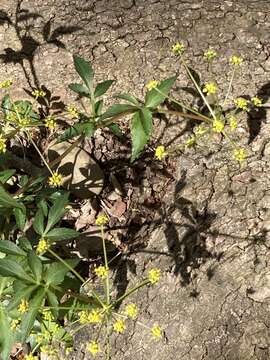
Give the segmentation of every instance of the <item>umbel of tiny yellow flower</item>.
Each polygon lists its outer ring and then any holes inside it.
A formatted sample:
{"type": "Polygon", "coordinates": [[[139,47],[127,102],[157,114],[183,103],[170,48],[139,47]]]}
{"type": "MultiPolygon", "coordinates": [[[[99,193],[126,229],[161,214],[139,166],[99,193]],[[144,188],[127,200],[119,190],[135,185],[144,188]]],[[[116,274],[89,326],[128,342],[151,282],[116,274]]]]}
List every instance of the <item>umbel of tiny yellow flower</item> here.
{"type": "Polygon", "coordinates": [[[10,87],[13,83],[13,81],[11,80],[7,80],[0,83],[0,89],[5,89],[10,87]]]}
{"type": "Polygon", "coordinates": [[[251,100],[254,106],[261,107],[262,105],[262,99],[259,98],[255,96],[256,97],[252,97],[251,100]]]}
{"type": "Polygon", "coordinates": [[[27,355],[23,358],[26,360],[38,360],[38,357],[33,355],[32,353],[31,353],[27,355]]]}
{"type": "Polygon", "coordinates": [[[0,154],[3,153],[7,152],[6,151],[6,145],[7,139],[5,139],[1,134],[0,137],[0,154]]]}
{"type": "Polygon", "coordinates": [[[239,56],[234,55],[232,56],[231,56],[229,60],[231,64],[235,66],[239,66],[242,65],[243,61],[243,58],[239,56]]]}
{"type": "Polygon", "coordinates": [[[102,321],[102,314],[100,310],[97,310],[93,309],[88,316],[88,319],[89,323],[101,323],[102,321]]]}
{"type": "Polygon", "coordinates": [[[213,122],[212,130],[215,132],[218,132],[219,133],[223,131],[224,129],[224,122],[218,119],[215,119],[213,122]]]}
{"type": "Polygon", "coordinates": [[[44,238],[41,238],[39,241],[39,242],[36,249],[37,254],[41,254],[48,250],[50,248],[50,244],[48,240],[44,238]]]}
{"type": "Polygon", "coordinates": [[[125,314],[129,317],[134,320],[137,317],[138,313],[138,309],[136,305],[137,304],[132,303],[128,304],[125,308],[125,314]]]}
{"type": "Polygon", "coordinates": [[[113,325],[113,330],[118,333],[123,333],[126,327],[124,320],[120,319],[118,319],[118,321],[117,319],[113,325]]]}
{"type": "Polygon", "coordinates": [[[91,341],[87,346],[87,351],[91,353],[94,356],[101,351],[101,349],[99,343],[95,341],[91,341]]]}
{"type": "Polygon", "coordinates": [[[158,339],[162,337],[162,328],[161,330],[160,326],[156,325],[154,325],[151,330],[151,331],[153,338],[158,339]]]}
{"type": "Polygon", "coordinates": [[[210,83],[206,83],[203,88],[203,92],[207,94],[207,95],[214,94],[217,92],[217,85],[215,83],[211,82],[210,83]]]}
{"type": "Polygon", "coordinates": [[[159,160],[161,160],[165,158],[167,154],[167,153],[164,146],[162,145],[161,145],[157,147],[155,151],[155,157],[159,160]]]}
{"type": "Polygon", "coordinates": [[[149,271],[148,278],[151,284],[157,284],[155,283],[159,282],[160,278],[160,269],[156,268],[154,268],[149,271]]]}
{"type": "Polygon", "coordinates": [[[63,178],[61,174],[56,171],[52,173],[51,178],[50,176],[48,182],[50,186],[55,187],[61,186],[63,182],[63,178]]]}
{"type": "Polygon", "coordinates": [[[67,107],[67,111],[70,116],[70,117],[75,118],[79,118],[79,112],[77,108],[73,105],[68,105],[67,107]]]}
{"type": "Polygon", "coordinates": [[[146,85],[147,90],[151,91],[151,90],[156,88],[159,84],[159,81],[155,80],[150,80],[146,85]]]}
{"type": "Polygon", "coordinates": [[[36,89],[37,90],[32,91],[31,93],[34,97],[38,98],[39,97],[44,97],[46,96],[46,92],[45,91],[36,89]]]}
{"type": "Polygon", "coordinates": [[[182,55],[185,49],[185,45],[184,47],[183,43],[178,42],[176,43],[172,46],[172,50],[171,48],[173,54],[176,55],[182,55]]]}
{"type": "Polygon", "coordinates": [[[43,309],[42,314],[43,319],[46,321],[53,321],[54,319],[52,312],[48,309],[43,309]]]}
{"type": "Polygon", "coordinates": [[[238,124],[237,119],[233,116],[232,115],[229,119],[229,125],[231,130],[233,131],[237,128],[238,124]]]}
{"type": "Polygon", "coordinates": [[[103,226],[109,222],[109,218],[104,214],[101,214],[97,216],[96,221],[95,220],[96,225],[101,226],[103,226]]]}
{"type": "Polygon", "coordinates": [[[204,52],[204,58],[205,60],[210,62],[211,61],[215,58],[216,58],[217,54],[216,51],[210,48],[204,52]]]}
{"type": "Polygon", "coordinates": [[[21,314],[23,314],[27,312],[29,308],[29,302],[25,299],[23,298],[20,303],[18,307],[18,312],[21,314]]]}
{"type": "Polygon", "coordinates": [[[13,331],[17,329],[18,325],[20,324],[20,320],[18,319],[13,319],[11,322],[10,327],[12,331],[13,329],[13,331]]]}
{"type": "Polygon", "coordinates": [[[56,121],[54,117],[49,117],[45,119],[45,127],[46,127],[52,130],[55,129],[56,125],[56,121]]]}
{"type": "Polygon", "coordinates": [[[246,159],[247,155],[247,153],[245,149],[241,148],[237,149],[234,149],[233,154],[233,158],[237,161],[241,163],[246,159]]]}
{"type": "Polygon", "coordinates": [[[234,102],[237,108],[241,109],[248,112],[249,110],[248,105],[248,101],[245,99],[240,97],[240,98],[235,99],[234,102]]]}
{"type": "Polygon", "coordinates": [[[101,266],[96,267],[94,271],[95,271],[96,275],[102,279],[106,279],[108,275],[108,269],[104,266],[101,265],[101,266]]]}

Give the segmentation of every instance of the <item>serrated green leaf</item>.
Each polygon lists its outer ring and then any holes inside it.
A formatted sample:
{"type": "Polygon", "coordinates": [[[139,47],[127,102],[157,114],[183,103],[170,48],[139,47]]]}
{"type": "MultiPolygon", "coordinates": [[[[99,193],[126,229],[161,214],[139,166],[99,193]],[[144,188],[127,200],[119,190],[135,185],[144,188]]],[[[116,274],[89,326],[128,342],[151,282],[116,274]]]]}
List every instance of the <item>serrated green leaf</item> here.
{"type": "Polygon", "coordinates": [[[23,210],[20,208],[14,208],[13,211],[16,221],[16,224],[19,230],[23,231],[25,226],[26,220],[26,215],[25,210],[23,210]]]}
{"type": "Polygon", "coordinates": [[[93,79],[94,73],[91,64],[82,58],[78,56],[74,55],[73,57],[75,68],[77,72],[80,76],[91,93],[93,79]]]}
{"type": "Polygon", "coordinates": [[[54,228],[46,234],[46,238],[50,239],[51,241],[55,241],[71,239],[80,236],[80,233],[75,230],[67,228],[54,228]]]}
{"type": "Polygon", "coordinates": [[[20,287],[22,288],[16,289],[16,285],[13,294],[12,300],[9,304],[7,308],[10,312],[13,309],[17,308],[23,298],[24,299],[28,300],[31,296],[31,293],[35,291],[36,290],[38,286],[36,285],[30,285],[25,286],[23,283],[24,286],[20,287]]]}
{"type": "Polygon", "coordinates": [[[123,113],[130,113],[130,114],[138,110],[138,108],[132,105],[126,104],[114,104],[107,109],[105,113],[100,116],[99,121],[119,115],[123,113]]]}
{"type": "Polygon", "coordinates": [[[38,283],[39,282],[41,281],[43,268],[42,263],[40,259],[33,250],[29,252],[27,256],[28,264],[34,276],[38,283]]]}
{"type": "Polygon", "coordinates": [[[8,319],[8,315],[4,309],[4,308],[0,307],[0,334],[2,335],[0,338],[0,351],[1,359],[4,360],[9,360],[10,358],[10,354],[12,347],[15,342],[15,338],[14,334],[11,329],[8,319]]]}
{"type": "Polygon", "coordinates": [[[102,99],[98,101],[95,103],[95,113],[98,117],[99,116],[102,114],[103,104],[104,103],[102,99]]]}
{"type": "Polygon", "coordinates": [[[145,108],[133,114],[131,125],[132,148],[132,154],[131,161],[133,161],[138,157],[140,153],[144,148],[148,141],[151,135],[153,126],[152,119],[152,115],[151,111],[145,108]]]}
{"type": "Polygon", "coordinates": [[[13,176],[16,171],[15,169],[9,169],[7,170],[1,171],[0,174],[0,182],[4,184],[7,181],[13,176]]]}
{"type": "Polygon", "coordinates": [[[94,134],[95,130],[95,124],[92,122],[88,122],[86,123],[79,123],[72,126],[65,130],[63,134],[62,133],[58,139],[57,138],[57,143],[58,143],[69,140],[79,135],[83,134],[88,137],[90,137],[94,134]]]}
{"type": "Polygon", "coordinates": [[[69,193],[65,193],[67,194],[64,194],[60,197],[55,200],[53,205],[49,211],[47,225],[45,230],[44,235],[62,218],[65,213],[65,206],[67,205],[68,201],[69,193]]]}
{"type": "Polygon", "coordinates": [[[20,279],[27,282],[33,283],[33,279],[25,272],[23,268],[19,263],[9,259],[3,258],[5,259],[0,259],[0,275],[4,277],[12,277],[18,279],[20,279]]]}
{"type": "Polygon", "coordinates": [[[9,115],[10,112],[12,108],[12,102],[11,102],[9,94],[6,94],[3,98],[1,103],[1,107],[5,116],[9,115]]]}
{"type": "Polygon", "coordinates": [[[94,92],[94,97],[96,98],[102,96],[103,94],[107,92],[107,91],[113,83],[116,80],[107,80],[98,84],[97,85],[94,92]]]}
{"type": "Polygon", "coordinates": [[[25,207],[13,198],[9,193],[5,191],[3,187],[0,184],[0,206],[6,207],[9,208],[21,208],[23,211],[25,208],[25,207]]]}
{"type": "Polygon", "coordinates": [[[145,106],[149,108],[155,108],[159,105],[165,100],[169,93],[177,78],[177,75],[162,81],[161,82],[157,87],[147,92],[145,99],[145,106]]]}
{"type": "Polygon", "coordinates": [[[59,304],[57,297],[54,292],[50,291],[52,290],[47,290],[47,293],[46,293],[49,305],[52,307],[51,311],[55,318],[57,318],[59,310],[56,308],[60,305],[59,304]]]}
{"type": "Polygon", "coordinates": [[[41,210],[42,210],[44,216],[47,217],[48,213],[48,207],[47,202],[43,199],[42,199],[38,202],[37,207],[41,210]]]}
{"type": "MultiPolygon", "coordinates": [[[[57,262],[50,264],[47,268],[47,272],[45,277],[46,279],[46,283],[48,284],[57,285],[61,283],[64,279],[67,273],[70,271],[68,267],[63,264],[59,262],[57,262]]],[[[64,261],[67,263],[73,268],[79,263],[80,259],[70,259],[64,261]]]]}
{"type": "Polygon", "coordinates": [[[122,130],[121,129],[118,124],[112,123],[114,124],[110,124],[108,127],[114,135],[115,135],[120,138],[123,138],[124,134],[122,130]]]}
{"type": "Polygon", "coordinates": [[[117,94],[113,97],[128,101],[129,102],[133,105],[137,106],[138,107],[140,106],[140,102],[139,99],[132,95],[127,93],[119,93],[121,94],[117,94]]]}
{"type": "Polygon", "coordinates": [[[33,227],[35,231],[37,234],[42,235],[44,231],[44,214],[42,209],[40,208],[39,208],[36,213],[33,223],[33,227]]]}
{"type": "Polygon", "coordinates": [[[5,240],[1,240],[0,243],[0,252],[11,255],[22,256],[26,256],[25,250],[24,252],[20,247],[19,247],[12,242],[10,241],[5,240]]]}
{"type": "Polygon", "coordinates": [[[89,97],[90,93],[88,89],[84,84],[72,83],[73,84],[69,84],[68,86],[71,90],[75,92],[81,96],[89,97]]]}

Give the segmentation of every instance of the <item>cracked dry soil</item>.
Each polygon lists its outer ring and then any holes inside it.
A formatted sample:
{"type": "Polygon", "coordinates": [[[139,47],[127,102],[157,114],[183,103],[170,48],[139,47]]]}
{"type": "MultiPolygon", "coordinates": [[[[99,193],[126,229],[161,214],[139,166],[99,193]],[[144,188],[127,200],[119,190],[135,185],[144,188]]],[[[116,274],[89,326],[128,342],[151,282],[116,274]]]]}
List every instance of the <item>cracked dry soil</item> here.
{"type": "MultiPolygon", "coordinates": [[[[190,153],[188,157],[180,156],[175,160],[174,183],[168,188],[159,211],[146,248],[136,248],[130,256],[135,272],[130,270],[123,258],[121,266],[128,282],[142,276],[148,267],[159,266],[164,274],[160,283],[154,288],[146,289],[134,296],[141,309],[139,321],[151,324],[160,323],[165,331],[165,343],[153,343],[146,330],[137,324],[114,342],[114,359],[151,360],[269,360],[270,319],[269,315],[270,293],[269,249],[270,243],[270,173],[269,169],[270,149],[268,142],[270,127],[268,110],[260,112],[260,118],[243,118],[240,129],[240,143],[249,146],[250,152],[247,165],[242,169],[229,162],[226,146],[190,153]]],[[[242,0],[234,1],[212,0],[114,0],[59,0],[24,0],[19,2],[24,14],[31,13],[37,16],[22,19],[17,32],[5,19],[4,11],[14,19],[18,2],[14,0],[1,0],[1,17],[0,47],[3,64],[0,71],[1,80],[11,74],[21,86],[44,84],[64,99],[72,99],[66,84],[75,80],[71,54],[77,53],[92,61],[98,79],[114,78],[118,80],[111,93],[118,89],[140,95],[147,80],[169,76],[180,69],[167,50],[176,40],[184,40],[189,47],[187,52],[195,68],[208,79],[201,55],[210,45],[221,54],[212,70],[220,89],[226,89],[230,72],[224,71],[229,54],[238,52],[246,59],[245,64],[232,89],[236,95],[260,95],[267,101],[270,95],[269,78],[270,65],[269,22],[270,2],[262,0],[242,0]],[[63,31],[67,24],[71,29],[63,31]]],[[[74,351],[69,359],[89,359],[84,349],[91,336],[90,331],[77,334],[74,351]]],[[[176,125],[167,129],[160,128],[164,145],[177,142],[176,125]]],[[[186,81],[181,71],[179,81],[186,81]]],[[[104,153],[100,158],[101,162],[107,157],[104,153]]]]}

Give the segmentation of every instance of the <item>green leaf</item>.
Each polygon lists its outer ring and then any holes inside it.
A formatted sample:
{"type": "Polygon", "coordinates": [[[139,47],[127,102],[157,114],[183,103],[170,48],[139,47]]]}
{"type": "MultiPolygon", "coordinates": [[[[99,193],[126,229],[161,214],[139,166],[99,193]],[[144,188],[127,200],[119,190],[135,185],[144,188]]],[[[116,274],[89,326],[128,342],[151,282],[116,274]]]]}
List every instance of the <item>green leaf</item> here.
{"type": "Polygon", "coordinates": [[[23,210],[20,208],[14,208],[13,211],[16,221],[17,227],[22,231],[23,231],[25,226],[26,220],[26,216],[25,209],[23,210]]]}
{"type": "Polygon", "coordinates": [[[67,228],[54,228],[46,234],[46,238],[50,239],[51,241],[64,240],[71,239],[80,236],[80,233],[75,230],[67,228]]]}
{"type": "Polygon", "coordinates": [[[38,283],[39,282],[41,281],[43,268],[42,263],[40,259],[33,250],[29,252],[27,256],[28,264],[34,276],[38,283]]]}
{"type": "MultiPolygon", "coordinates": [[[[48,284],[57,285],[61,283],[64,279],[67,273],[70,271],[68,267],[62,263],[58,262],[51,263],[53,264],[48,265],[46,277],[46,283],[48,284]]],[[[73,268],[79,263],[80,259],[68,259],[70,260],[65,260],[66,263],[73,268]]]]}
{"type": "Polygon", "coordinates": [[[48,207],[47,202],[43,199],[42,199],[38,202],[37,206],[41,211],[42,209],[43,215],[47,217],[48,213],[48,207]]]}
{"type": "Polygon", "coordinates": [[[165,100],[168,95],[170,90],[174,84],[177,78],[177,76],[173,76],[173,77],[167,79],[163,81],[155,88],[147,92],[145,99],[145,106],[149,108],[155,108],[165,100]]]}
{"type": "Polygon", "coordinates": [[[25,341],[29,335],[33,326],[37,315],[43,303],[45,295],[45,291],[46,292],[44,288],[40,288],[36,293],[32,300],[30,301],[29,305],[29,309],[27,313],[22,317],[21,328],[21,342],[25,342],[25,341]]]}
{"type": "Polygon", "coordinates": [[[58,143],[69,140],[79,135],[84,134],[88,137],[92,136],[94,134],[95,130],[95,124],[92,122],[89,122],[85,123],[79,123],[72,126],[65,130],[63,134],[61,134],[57,140],[57,144],[58,143]]]}
{"type": "Polygon", "coordinates": [[[145,108],[135,113],[132,118],[131,126],[132,148],[132,154],[131,161],[133,161],[137,158],[144,147],[147,143],[151,135],[153,126],[152,119],[152,115],[151,111],[145,108]]]}
{"type": "Polygon", "coordinates": [[[7,116],[10,112],[12,108],[12,102],[11,102],[9,94],[6,94],[3,98],[1,105],[4,115],[7,116]]]}
{"type": "Polygon", "coordinates": [[[47,290],[47,297],[49,305],[52,307],[51,311],[55,318],[57,318],[58,314],[58,309],[56,308],[60,305],[59,304],[57,297],[54,292],[50,291],[52,290],[47,290]]]}
{"type": "Polygon", "coordinates": [[[47,225],[45,230],[44,235],[62,218],[66,211],[65,208],[68,202],[69,193],[66,193],[62,195],[62,196],[55,200],[53,205],[49,211],[47,225]]]}
{"type": "Polygon", "coordinates": [[[25,207],[14,199],[10,194],[6,192],[2,186],[0,184],[0,206],[1,206],[9,208],[19,208],[23,210],[25,209],[25,207]]]}
{"type": "Polygon", "coordinates": [[[74,55],[73,57],[75,68],[77,72],[80,76],[91,93],[93,79],[94,73],[91,64],[78,56],[74,55]]]}
{"type": "Polygon", "coordinates": [[[0,182],[2,183],[6,183],[4,182],[8,181],[8,179],[14,175],[15,172],[16,174],[16,170],[14,169],[7,169],[9,170],[1,171],[0,174],[0,182]]]}
{"type": "Polygon", "coordinates": [[[69,84],[68,86],[71,90],[75,92],[81,96],[84,96],[89,97],[90,93],[88,89],[84,84],[72,83],[73,84],[69,84]]]}
{"type": "Polygon", "coordinates": [[[23,298],[24,299],[28,300],[31,296],[31,293],[35,291],[36,290],[38,286],[36,285],[28,285],[26,286],[21,287],[23,288],[18,289],[17,290],[15,285],[15,289],[13,288],[14,291],[12,299],[8,306],[8,310],[10,311],[15,308],[17,308],[23,298]]]}
{"type": "Polygon", "coordinates": [[[18,279],[20,279],[27,282],[33,282],[33,279],[25,272],[23,268],[19,263],[9,259],[3,258],[5,259],[0,259],[0,274],[4,277],[12,277],[18,279]]]}
{"type": "Polygon", "coordinates": [[[11,255],[22,256],[26,256],[25,250],[24,252],[20,247],[19,247],[12,242],[10,241],[5,240],[1,240],[0,243],[0,252],[11,255]]]}
{"type": "Polygon", "coordinates": [[[113,97],[118,98],[124,100],[125,100],[138,107],[140,106],[140,102],[139,99],[132,95],[127,93],[119,93],[121,94],[117,94],[113,97]]]}
{"type": "Polygon", "coordinates": [[[107,92],[107,91],[113,83],[116,80],[106,80],[106,81],[99,83],[96,87],[94,93],[94,97],[96,98],[101,96],[105,93],[107,92]]]}
{"type": "Polygon", "coordinates": [[[12,332],[8,319],[8,315],[5,310],[1,307],[0,308],[0,334],[2,335],[0,338],[0,349],[1,359],[4,360],[9,360],[10,358],[10,353],[13,345],[15,341],[13,332],[12,332]]]}
{"type": "Polygon", "coordinates": [[[138,110],[138,108],[134,106],[127,104],[115,104],[111,106],[110,106],[104,114],[103,113],[99,119],[99,121],[119,115],[123,113],[130,113],[130,114],[138,110]]]}
{"type": "Polygon", "coordinates": [[[115,135],[120,138],[123,138],[124,134],[122,130],[121,129],[118,124],[112,123],[114,124],[110,124],[108,127],[114,135],[115,135]]]}
{"type": "Polygon", "coordinates": [[[102,99],[98,101],[95,103],[95,114],[98,116],[100,116],[102,112],[103,107],[103,103],[104,103],[102,99]]]}
{"type": "Polygon", "coordinates": [[[42,235],[44,231],[44,213],[42,209],[40,208],[39,208],[36,213],[33,223],[33,227],[36,233],[40,235],[42,235]]]}

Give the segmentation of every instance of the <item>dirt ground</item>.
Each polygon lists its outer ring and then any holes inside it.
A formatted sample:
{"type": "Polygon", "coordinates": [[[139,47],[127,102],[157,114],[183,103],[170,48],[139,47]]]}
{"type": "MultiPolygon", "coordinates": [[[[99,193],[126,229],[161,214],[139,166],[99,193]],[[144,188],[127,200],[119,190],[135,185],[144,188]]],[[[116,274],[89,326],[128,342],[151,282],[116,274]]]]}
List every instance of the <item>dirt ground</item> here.
{"type": "MultiPolygon", "coordinates": [[[[153,149],[157,142],[169,146],[181,142],[190,131],[185,123],[178,124],[175,118],[168,124],[159,119],[156,135],[142,159],[133,165],[129,164],[126,154],[130,147],[128,143],[117,143],[109,134],[99,134],[86,145],[99,164],[107,180],[112,173],[123,187],[123,195],[106,203],[106,198],[111,192],[111,182],[105,180],[104,189],[97,198],[98,202],[111,209],[113,236],[118,236],[126,251],[115,268],[115,284],[118,292],[144,275],[150,267],[160,267],[163,275],[159,285],[139,292],[133,299],[140,305],[139,322],[151,325],[158,322],[166,332],[164,342],[153,342],[148,330],[137,323],[124,335],[115,339],[113,359],[154,360],[270,360],[270,272],[269,268],[270,226],[270,147],[269,142],[270,123],[267,107],[258,113],[243,117],[239,131],[240,144],[249,147],[248,163],[241,168],[231,160],[226,142],[222,139],[167,161],[163,165],[153,159],[153,149]],[[122,225],[126,231],[117,231],[122,225]]],[[[43,85],[64,102],[74,102],[75,98],[67,89],[67,84],[77,79],[72,63],[72,53],[79,54],[92,62],[98,80],[118,79],[109,94],[125,90],[141,97],[146,82],[153,78],[160,79],[179,72],[178,86],[187,86],[187,79],[170,52],[171,45],[179,40],[184,41],[191,64],[207,80],[215,78],[221,92],[227,88],[230,74],[227,63],[230,54],[242,54],[245,62],[233,85],[234,96],[261,96],[267,103],[270,95],[269,73],[270,69],[269,20],[270,2],[262,0],[223,1],[219,0],[112,0],[108,1],[76,0],[24,0],[19,2],[12,0],[0,0],[0,57],[3,63],[0,70],[0,81],[12,77],[18,85],[14,92],[18,96],[25,96],[24,88],[29,89],[43,85]],[[220,54],[209,73],[201,54],[209,47],[213,47],[220,54]]],[[[78,333],[75,339],[75,349],[68,359],[90,359],[84,347],[91,337],[90,330],[78,333]]]]}

